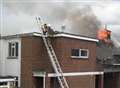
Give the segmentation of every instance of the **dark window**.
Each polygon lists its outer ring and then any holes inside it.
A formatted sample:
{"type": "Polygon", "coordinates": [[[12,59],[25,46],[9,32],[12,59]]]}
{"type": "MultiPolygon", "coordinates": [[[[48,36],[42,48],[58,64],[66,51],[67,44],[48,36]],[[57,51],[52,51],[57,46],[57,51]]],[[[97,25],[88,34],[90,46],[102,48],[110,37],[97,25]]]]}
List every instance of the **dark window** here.
{"type": "Polygon", "coordinates": [[[71,54],[73,56],[79,56],[79,49],[72,49],[71,54]]]}
{"type": "Polygon", "coordinates": [[[9,56],[13,56],[11,54],[11,43],[9,43],[9,56]]]}
{"type": "Polygon", "coordinates": [[[88,52],[87,50],[81,50],[81,56],[87,56],[88,52]]]}
{"type": "Polygon", "coordinates": [[[0,82],[0,86],[5,85],[7,85],[7,82],[0,82]]]}
{"type": "Polygon", "coordinates": [[[89,53],[88,49],[72,49],[71,52],[71,56],[74,58],[88,58],[89,53]]]}
{"type": "Polygon", "coordinates": [[[18,56],[18,42],[16,42],[16,56],[18,56]]]}
{"type": "Polygon", "coordinates": [[[12,50],[12,56],[14,56],[15,52],[15,44],[11,44],[13,45],[10,47],[12,47],[11,52],[12,50]]]}
{"type": "Polygon", "coordinates": [[[18,55],[18,42],[9,42],[9,46],[8,44],[9,48],[8,47],[9,51],[8,49],[9,53],[8,51],[8,57],[17,57],[18,55]]]}

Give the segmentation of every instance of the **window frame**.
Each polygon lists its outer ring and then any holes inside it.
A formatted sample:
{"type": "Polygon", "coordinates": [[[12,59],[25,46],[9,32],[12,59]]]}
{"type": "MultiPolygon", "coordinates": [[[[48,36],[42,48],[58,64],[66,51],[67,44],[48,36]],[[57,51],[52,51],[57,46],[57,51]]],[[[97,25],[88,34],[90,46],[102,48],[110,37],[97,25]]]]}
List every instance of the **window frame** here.
{"type": "MultiPolygon", "coordinates": [[[[72,48],[71,51],[71,58],[81,58],[88,59],[89,57],[89,50],[87,49],[79,49],[79,56],[72,56],[72,48]],[[86,56],[82,56],[81,53],[82,50],[87,51],[87,55],[86,56]]],[[[77,49],[77,48],[76,47],[76,49],[77,49]]]]}
{"type": "MultiPolygon", "coordinates": [[[[76,58],[80,56],[79,55],[77,56],[73,55],[75,56],[72,56],[72,52],[74,52],[72,50],[80,50],[78,49],[74,49],[76,48],[72,49],[71,48],[71,57],[76,57],[76,58]]],[[[80,52],[76,52],[79,53],[80,55],[80,52]]]]}
{"type": "Polygon", "coordinates": [[[80,49],[80,58],[88,58],[89,56],[89,50],[87,49],[80,49]],[[81,53],[82,50],[87,51],[87,55],[86,56],[82,56],[81,53]]]}
{"type": "Polygon", "coordinates": [[[10,41],[12,42],[8,42],[8,57],[6,58],[10,59],[14,59],[18,58],[19,54],[19,43],[16,41],[10,41]]]}

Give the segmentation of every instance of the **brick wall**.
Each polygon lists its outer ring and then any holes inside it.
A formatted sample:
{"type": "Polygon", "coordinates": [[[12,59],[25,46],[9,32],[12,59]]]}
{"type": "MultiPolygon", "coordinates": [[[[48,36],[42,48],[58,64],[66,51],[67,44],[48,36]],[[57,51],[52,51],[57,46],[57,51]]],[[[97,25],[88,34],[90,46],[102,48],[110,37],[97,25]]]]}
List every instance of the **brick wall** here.
{"type": "MultiPolygon", "coordinates": [[[[54,38],[53,40],[52,38],[52,43],[59,61],[63,71],[66,72],[74,72],[87,71],[91,71],[95,70],[96,56],[96,47],[95,42],[91,42],[74,39],[64,38],[54,38]],[[88,59],[74,59],[70,57],[71,55],[71,49],[74,48],[78,48],[89,49],[90,54],[88,59]]],[[[41,70],[47,72],[54,72],[49,59],[45,46],[42,40],[42,38],[38,37],[23,37],[21,43],[21,88],[34,88],[34,83],[33,79],[34,79],[32,76],[32,72],[35,70],[41,70]]],[[[72,78],[68,78],[70,79],[74,79],[73,76],[72,78]]],[[[77,83],[76,83],[72,86],[77,85],[77,83]]],[[[84,88],[88,88],[90,87],[86,87],[84,88]]],[[[86,80],[87,82],[87,79],[86,80]]]]}
{"type": "Polygon", "coordinates": [[[48,58],[48,53],[47,55],[46,49],[41,38],[37,37],[24,37],[22,38],[21,47],[21,87],[24,88],[33,88],[33,81],[32,72],[35,70],[45,70],[47,72],[51,72],[53,71],[52,67],[48,58]]]}
{"type": "Polygon", "coordinates": [[[68,81],[69,81],[70,88],[95,88],[95,76],[75,76],[73,77],[68,77],[68,81]]]}
{"type": "MultiPolygon", "coordinates": [[[[95,76],[68,76],[70,77],[66,77],[68,82],[69,87],[72,88],[95,88],[95,76]]],[[[57,85],[59,85],[56,79],[57,78],[51,78],[50,81],[51,79],[52,86],[46,87],[49,88],[59,88],[59,86],[57,85]]],[[[48,82],[48,84],[49,84],[49,83],[48,82]]]]}
{"type": "Polygon", "coordinates": [[[88,71],[94,71],[96,68],[96,43],[94,42],[84,41],[75,39],[65,38],[56,38],[52,41],[53,43],[53,45],[57,56],[61,66],[64,72],[73,72],[88,71]],[[88,49],[89,51],[89,58],[87,59],[75,58],[71,58],[71,49],[74,49],[72,48],[88,49]]]}

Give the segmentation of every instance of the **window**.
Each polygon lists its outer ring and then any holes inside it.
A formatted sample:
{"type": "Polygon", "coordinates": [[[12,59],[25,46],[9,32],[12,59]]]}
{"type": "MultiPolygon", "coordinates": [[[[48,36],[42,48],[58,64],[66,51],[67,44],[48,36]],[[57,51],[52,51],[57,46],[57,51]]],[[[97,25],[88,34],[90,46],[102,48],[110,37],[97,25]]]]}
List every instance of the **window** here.
{"type": "Polygon", "coordinates": [[[74,58],[88,58],[89,53],[88,50],[89,49],[72,49],[71,52],[71,57],[74,58]]]}
{"type": "Polygon", "coordinates": [[[81,56],[88,56],[87,53],[88,55],[88,50],[82,49],[81,50],[81,56]]]}
{"type": "Polygon", "coordinates": [[[72,49],[72,56],[79,56],[79,49],[72,49]]]}
{"type": "Polygon", "coordinates": [[[18,42],[9,42],[9,46],[8,50],[9,52],[8,53],[8,57],[18,57],[18,42]]]}

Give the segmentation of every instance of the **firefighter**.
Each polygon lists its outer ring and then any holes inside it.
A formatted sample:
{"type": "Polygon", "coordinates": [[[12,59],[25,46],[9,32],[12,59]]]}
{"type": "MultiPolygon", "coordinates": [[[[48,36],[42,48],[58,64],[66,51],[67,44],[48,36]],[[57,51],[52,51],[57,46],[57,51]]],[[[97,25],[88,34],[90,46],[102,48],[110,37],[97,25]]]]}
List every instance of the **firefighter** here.
{"type": "Polygon", "coordinates": [[[54,34],[54,30],[52,29],[50,24],[48,24],[48,31],[47,31],[50,36],[53,36],[54,34]]]}
{"type": "Polygon", "coordinates": [[[53,30],[49,24],[47,25],[48,24],[44,24],[42,28],[43,34],[46,35],[47,34],[52,36],[53,34],[54,36],[54,31],[53,30]]]}
{"type": "Polygon", "coordinates": [[[43,33],[45,36],[48,30],[48,28],[47,24],[44,24],[41,28],[43,32],[43,33]]]}

